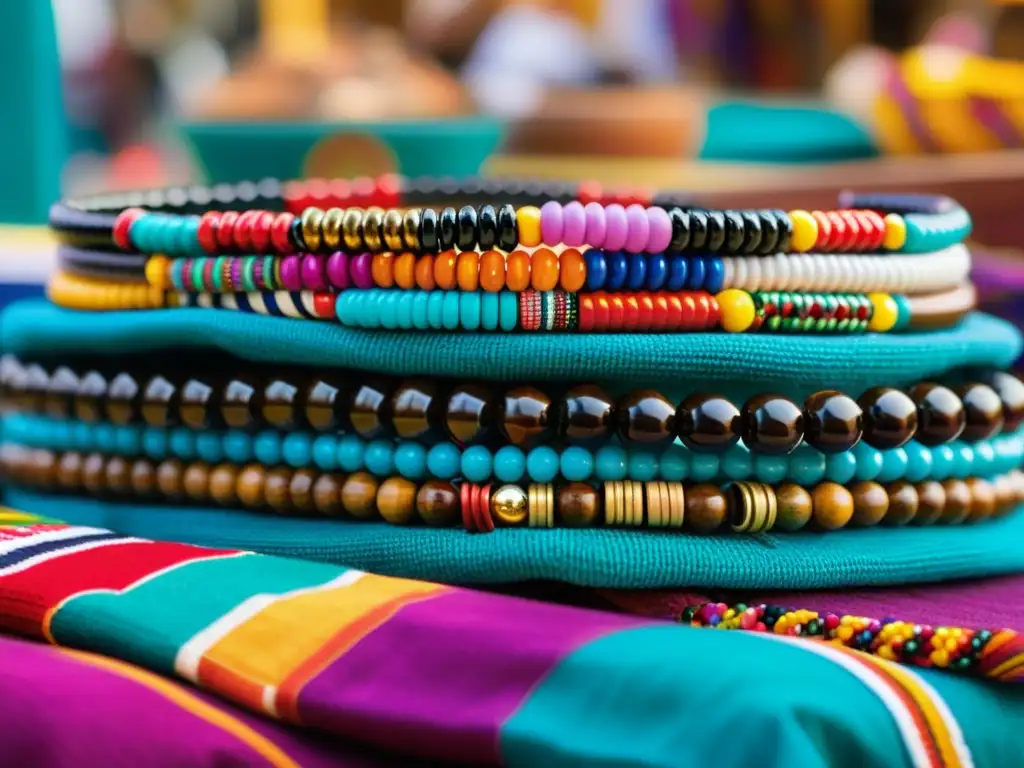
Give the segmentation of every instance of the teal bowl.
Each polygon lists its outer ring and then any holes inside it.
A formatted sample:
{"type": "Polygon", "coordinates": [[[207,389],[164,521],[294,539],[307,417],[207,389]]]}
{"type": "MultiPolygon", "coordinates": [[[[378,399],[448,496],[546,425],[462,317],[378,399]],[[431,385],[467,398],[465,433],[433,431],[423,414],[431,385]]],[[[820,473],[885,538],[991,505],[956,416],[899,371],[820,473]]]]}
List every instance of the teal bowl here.
{"type": "Polygon", "coordinates": [[[182,130],[209,182],[232,182],[269,177],[279,178],[372,176],[390,172],[413,176],[466,176],[476,174],[502,142],[506,129],[502,122],[485,118],[424,121],[357,123],[187,123],[182,130]]]}

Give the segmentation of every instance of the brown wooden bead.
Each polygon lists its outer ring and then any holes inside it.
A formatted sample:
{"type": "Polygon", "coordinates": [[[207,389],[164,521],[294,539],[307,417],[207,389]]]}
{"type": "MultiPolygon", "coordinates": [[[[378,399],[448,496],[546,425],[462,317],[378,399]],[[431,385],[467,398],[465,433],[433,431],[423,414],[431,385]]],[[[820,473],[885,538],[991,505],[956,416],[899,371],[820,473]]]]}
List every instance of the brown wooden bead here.
{"type": "Polygon", "coordinates": [[[916,488],[911,483],[904,481],[897,481],[888,485],[886,489],[889,496],[889,510],[885,518],[885,524],[892,526],[902,526],[911,522],[918,512],[920,501],[916,488]]]}
{"type": "Polygon", "coordinates": [[[567,527],[591,527],[597,523],[602,514],[601,496],[593,486],[580,482],[575,482],[559,487],[556,492],[557,503],[556,508],[560,522],[567,527]]]}
{"type": "Polygon", "coordinates": [[[676,413],[676,428],[681,441],[688,447],[695,451],[721,453],[738,442],[741,432],[741,413],[730,400],[721,396],[709,394],[696,394],[685,399],[679,406],[676,413]]]}
{"type": "Polygon", "coordinates": [[[220,413],[215,401],[216,393],[222,385],[208,376],[192,376],[187,378],[181,387],[178,394],[178,409],[180,421],[185,425],[194,430],[206,430],[220,425],[220,413]]]}
{"type": "Polygon", "coordinates": [[[141,391],[138,383],[132,375],[123,372],[118,374],[110,381],[104,402],[107,419],[116,425],[126,425],[137,421],[140,416],[140,405],[141,391]]]}
{"type": "Polygon", "coordinates": [[[102,494],[106,489],[105,466],[106,464],[104,455],[93,453],[85,456],[82,467],[82,485],[86,490],[92,494],[102,494]]]}
{"type": "Polygon", "coordinates": [[[132,490],[136,496],[144,498],[152,496],[157,492],[156,473],[156,467],[152,462],[146,459],[137,459],[131,464],[130,479],[132,490]]]}
{"type": "Polygon", "coordinates": [[[395,433],[399,438],[424,441],[431,441],[440,435],[440,427],[443,421],[444,399],[439,395],[437,382],[425,379],[410,379],[402,382],[395,390],[391,397],[390,407],[391,421],[395,433]]]}
{"type": "Polygon", "coordinates": [[[500,403],[500,409],[498,414],[500,431],[509,442],[520,447],[530,447],[542,441],[548,432],[550,426],[549,422],[551,401],[547,395],[534,387],[520,386],[508,390],[500,403]]]}
{"type": "Polygon", "coordinates": [[[726,521],[728,513],[728,503],[725,495],[717,486],[707,483],[703,483],[687,487],[685,491],[685,524],[687,528],[699,533],[709,533],[719,530],[726,521]]]}
{"type": "Polygon", "coordinates": [[[34,449],[29,452],[28,459],[29,472],[32,478],[32,482],[41,486],[52,486],[55,482],[58,458],[54,452],[46,449],[34,449]]]}
{"type": "Polygon", "coordinates": [[[236,494],[240,503],[249,508],[260,508],[266,503],[265,492],[266,469],[262,465],[251,464],[245,466],[240,472],[236,482],[236,494]]]}
{"type": "Polygon", "coordinates": [[[671,443],[677,433],[676,426],[676,409],[673,403],[654,390],[640,390],[631,393],[618,400],[615,407],[615,422],[616,432],[622,441],[654,447],[671,443]]]}
{"type": "Polygon", "coordinates": [[[58,464],[56,475],[56,479],[59,486],[66,489],[75,489],[81,486],[83,465],[84,462],[81,454],[76,452],[69,452],[62,455],[58,464]]]}
{"type": "Polygon", "coordinates": [[[946,503],[939,521],[942,524],[955,524],[963,522],[969,516],[972,498],[969,487],[961,480],[952,479],[941,482],[946,495],[946,503]]]}
{"type": "Polygon", "coordinates": [[[157,487],[162,495],[173,500],[179,499],[184,496],[185,492],[183,483],[184,467],[181,461],[176,459],[168,459],[160,463],[157,468],[157,487]]]}
{"type": "Polygon", "coordinates": [[[475,383],[466,383],[455,388],[450,394],[447,401],[444,419],[447,433],[456,443],[465,446],[485,439],[491,432],[496,420],[497,402],[492,391],[482,385],[475,383]]]}
{"type": "Polygon", "coordinates": [[[993,516],[996,510],[996,492],[993,484],[982,478],[971,478],[966,481],[971,497],[969,516],[970,522],[981,522],[993,516]]]}
{"type": "Polygon", "coordinates": [[[1004,430],[1011,432],[1016,431],[1024,421],[1024,383],[1012,373],[999,371],[989,374],[987,382],[1001,398],[1004,420],[1004,430]]]}
{"type": "Polygon", "coordinates": [[[802,441],[804,433],[804,420],[802,410],[791,400],[781,395],[765,394],[756,396],[747,401],[741,411],[741,428],[744,442],[751,452],[768,455],[784,455],[792,452],[802,441]]]}
{"type": "Polygon", "coordinates": [[[237,374],[231,376],[223,385],[219,404],[221,420],[229,429],[254,430],[259,426],[262,418],[262,383],[252,377],[237,374]]]}
{"type": "Polygon", "coordinates": [[[88,371],[79,381],[79,385],[74,398],[74,414],[77,419],[91,423],[96,423],[102,421],[104,417],[104,401],[107,391],[107,382],[105,377],[96,371],[88,371]]]}
{"type": "Polygon", "coordinates": [[[918,442],[927,446],[934,446],[947,443],[958,438],[965,428],[966,420],[963,404],[954,392],[943,386],[928,382],[922,382],[914,387],[909,394],[917,406],[918,418],[918,428],[915,436],[918,442]]]}
{"type": "Polygon", "coordinates": [[[854,511],[854,500],[851,492],[841,485],[831,482],[822,482],[812,490],[813,520],[820,528],[830,531],[838,530],[844,527],[851,521],[854,511]]]}
{"type": "Polygon", "coordinates": [[[209,478],[209,495],[218,504],[228,506],[236,504],[238,500],[236,489],[240,472],[234,464],[223,463],[215,467],[211,472],[209,478]]]}
{"type": "Polygon", "coordinates": [[[863,412],[863,439],[871,446],[881,450],[901,447],[914,436],[918,425],[917,410],[913,400],[906,394],[899,390],[881,387],[866,390],[857,401],[863,412]]]}
{"type": "Polygon", "coordinates": [[[357,434],[366,439],[372,439],[383,436],[387,433],[386,423],[384,419],[386,412],[387,392],[385,387],[371,381],[366,381],[356,387],[348,404],[348,412],[349,420],[357,434]]]}
{"type": "Polygon", "coordinates": [[[811,519],[813,511],[813,502],[811,494],[804,488],[793,483],[785,483],[778,486],[775,490],[777,502],[777,508],[776,527],[786,531],[796,531],[805,527],[811,519]]]}
{"type": "Polygon", "coordinates": [[[416,493],[416,510],[422,520],[428,525],[434,527],[450,527],[456,524],[460,517],[460,502],[458,493],[452,484],[442,480],[430,480],[423,484],[416,493]]]}
{"type": "Polygon", "coordinates": [[[269,379],[264,385],[261,398],[263,419],[271,427],[282,430],[293,430],[302,426],[299,401],[300,397],[300,390],[293,380],[275,376],[269,379]]]}
{"type": "Polygon", "coordinates": [[[345,476],[331,473],[324,473],[319,476],[313,486],[312,492],[314,505],[317,511],[321,514],[334,517],[342,514],[344,510],[341,498],[341,491],[345,476]]]}
{"type": "Polygon", "coordinates": [[[594,445],[606,440],[614,427],[615,406],[610,396],[602,388],[592,385],[581,385],[570,388],[563,396],[558,404],[557,432],[559,437],[571,443],[582,445],[594,445]]]}
{"type": "Polygon", "coordinates": [[[313,496],[313,489],[317,476],[317,472],[307,468],[295,469],[289,484],[289,497],[296,513],[304,515],[311,515],[317,512],[313,496]]]}
{"type": "Polygon", "coordinates": [[[854,510],[852,520],[853,524],[862,527],[869,527],[877,525],[885,518],[889,508],[889,497],[884,487],[875,482],[865,481],[856,484],[850,488],[854,504],[854,510]]]}
{"type": "Polygon", "coordinates": [[[804,417],[805,439],[813,447],[826,454],[842,452],[852,449],[860,440],[863,430],[863,411],[853,399],[840,392],[832,390],[826,390],[815,393],[806,399],[804,406],[804,417]]]}
{"type": "Polygon", "coordinates": [[[416,484],[406,478],[396,476],[387,479],[379,486],[376,496],[376,503],[378,511],[385,521],[394,525],[408,525],[416,518],[416,484]]]}
{"type": "Polygon", "coordinates": [[[104,479],[108,492],[119,495],[127,495],[131,493],[131,468],[129,462],[121,456],[111,456],[107,458],[104,474],[104,479]]]}
{"type": "Polygon", "coordinates": [[[192,462],[184,468],[183,485],[186,493],[190,499],[199,502],[207,501],[210,496],[210,466],[202,462],[192,462]]]}
{"type": "Polygon", "coordinates": [[[989,439],[1002,431],[1004,425],[1003,404],[998,394],[990,386],[980,383],[971,383],[959,387],[956,391],[963,405],[966,423],[961,438],[966,441],[975,442],[989,439]]]}
{"type": "Polygon", "coordinates": [[[348,476],[342,487],[341,495],[342,503],[349,515],[358,519],[373,519],[377,517],[376,502],[376,496],[379,486],[377,479],[365,472],[357,472],[348,476]]]}
{"type": "Polygon", "coordinates": [[[996,515],[1002,515],[1010,511],[1016,504],[1016,493],[1013,481],[1008,475],[1000,475],[993,480],[996,496],[996,515]]]}
{"type": "Polygon", "coordinates": [[[79,385],[79,379],[76,373],[66,366],[59,366],[51,373],[43,401],[43,410],[49,417],[61,419],[70,417],[72,413],[74,395],[79,385]]]}
{"type": "Polygon", "coordinates": [[[919,504],[917,513],[912,521],[913,525],[931,525],[935,523],[941,518],[946,502],[946,493],[941,483],[934,481],[926,481],[915,485],[919,499],[919,504]]]}
{"type": "Polygon", "coordinates": [[[143,389],[141,411],[143,419],[147,425],[158,427],[167,427],[177,423],[177,412],[172,406],[177,394],[177,384],[164,377],[158,375],[149,380],[143,389]]]}
{"type": "Polygon", "coordinates": [[[293,473],[292,469],[285,467],[275,467],[267,472],[264,483],[265,504],[279,514],[291,514],[294,510],[290,496],[290,484],[293,473]]]}
{"type": "Polygon", "coordinates": [[[306,420],[314,430],[321,431],[337,430],[346,424],[346,407],[345,392],[342,379],[336,376],[319,376],[308,385],[304,400],[304,411],[306,420]]]}

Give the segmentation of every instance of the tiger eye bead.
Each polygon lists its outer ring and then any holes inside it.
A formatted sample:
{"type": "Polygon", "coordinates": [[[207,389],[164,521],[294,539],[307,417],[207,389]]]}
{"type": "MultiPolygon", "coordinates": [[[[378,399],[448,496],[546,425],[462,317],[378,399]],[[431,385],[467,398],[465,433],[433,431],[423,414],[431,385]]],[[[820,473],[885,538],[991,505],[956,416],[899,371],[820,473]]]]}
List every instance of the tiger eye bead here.
{"type": "Polygon", "coordinates": [[[116,425],[127,425],[137,420],[139,413],[140,388],[134,377],[123,372],[118,374],[110,381],[105,401],[105,408],[107,419],[116,425]]]}
{"type": "Polygon", "coordinates": [[[939,524],[957,524],[963,522],[970,513],[972,499],[969,487],[962,480],[952,479],[941,482],[946,495],[946,502],[941,516],[939,520],[939,524]]]}
{"type": "Polygon", "coordinates": [[[965,441],[976,442],[989,439],[1000,432],[1004,425],[1003,404],[998,394],[990,386],[980,383],[970,383],[960,387],[955,391],[962,403],[965,416],[965,427],[961,436],[965,441]]]}
{"type": "Polygon", "coordinates": [[[457,214],[454,208],[448,207],[441,211],[438,217],[438,238],[441,250],[446,250],[453,249],[457,243],[458,235],[458,219],[457,214]]]}
{"type": "Polygon", "coordinates": [[[194,462],[185,466],[183,481],[185,492],[192,500],[201,502],[209,499],[210,467],[202,462],[194,462]]]}
{"type": "Polygon", "coordinates": [[[351,516],[358,519],[372,519],[377,517],[376,500],[379,483],[372,475],[364,472],[358,472],[349,475],[342,487],[341,494],[342,503],[346,511],[351,516]]]}
{"type": "Polygon", "coordinates": [[[616,432],[622,441],[642,444],[652,447],[666,445],[672,442],[676,434],[676,410],[674,404],[654,390],[641,390],[630,393],[617,401],[614,414],[616,432]]]}
{"type": "Polygon", "coordinates": [[[359,384],[354,390],[348,405],[348,412],[349,420],[357,434],[366,439],[372,439],[383,436],[387,433],[386,421],[388,396],[386,386],[372,381],[368,380],[359,384]]]}
{"type": "Polygon", "coordinates": [[[279,514],[290,514],[293,510],[289,490],[293,471],[288,467],[277,467],[267,471],[264,482],[264,492],[266,505],[279,514]]]}
{"type": "Polygon", "coordinates": [[[416,510],[423,522],[432,527],[451,527],[458,521],[460,514],[460,504],[459,495],[452,484],[441,480],[430,480],[423,484],[416,493],[416,510]]]}
{"type": "Polygon", "coordinates": [[[918,426],[917,410],[913,400],[902,391],[890,388],[877,387],[868,390],[861,395],[857,402],[863,412],[863,438],[870,446],[882,450],[901,447],[914,437],[918,426]]]}
{"type": "Polygon", "coordinates": [[[59,486],[66,489],[73,489],[81,486],[83,463],[83,459],[82,455],[76,452],[69,452],[61,455],[56,472],[56,481],[59,486]]]}
{"type": "Polygon", "coordinates": [[[93,453],[85,456],[82,467],[81,482],[83,487],[91,494],[96,495],[100,495],[104,493],[106,489],[105,470],[105,460],[103,455],[97,453],[93,453]]]}
{"type": "Polygon", "coordinates": [[[224,506],[232,505],[236,503],[238,499],[236,489],[239,473],[238,469],[234,465],[225,463],[217,466],[209,473],[209,496],[217,503],[224,506]]]}
{"type": "Polygon", "coordinates": [[[415,251],[420,250],[420,241],[419,237],[420,225],[420,213],[419,209],[410,209],[405,212],[402,223],[403,237],[405,248],[415,251]]]}
{"type": "Polygon", "coordinates": [[[798,406],[792,401],[780,395],[765,394],[754,397],[747,401],[741,412],[742,437],[747,447],[753,452],[766,455],[784,455],[792,452],[802,441],[804,433],[804,423],[803,414],[798,406]]]}
{"type": "Polygon", "coordinates": [[[342,220],[342,239],[345,246],[345,250],[356,252],[364,250],[363,235],[363,211],[358,208],[351,208],[346,209],[342,220]]]}
{"type": "Polygon", "coordinates": [[[341,490],[344,480],[344,476],[330,473],[323,473],[317,478],[312,489],[313,502],[317,512],[323,515],[334,517],[341,515],[344,510],[341,499],[341,490]]]}
{"type": "Polygon", "coordinates": [[[777,513],[775,526],[785,531],[791,532],[803,529],[811,519],[813,508],[812,498],[809,492],[802,487],[793,483],[785,483],[778,486],[775,490],[777,506],[777,513]]]}
{"type": "Polygon", "coordinates": [[[941,518],[946,502],[946,493],[941,483],[934,481],[926,481],[915,485],[919,500],[919,504],[917,513],[912,521],[913,525],[931,525],[935,523],[941,518]]]}
{"type": "Polygon", "coordinates": [[[556,507],[561,525],[578,528],[594,526],[601,517],[602,511],[601,496],[593,486],[585,483],[575,482],[557,488],[557,502],[556,507]]]}
{"type": "Polygon", "coordinates": [[[889,496],[889,510],[885,518],[886,525],[895,526],[902,526],[907,524],[915,518],[920,505],[920,499],[915,486],[905,481],[898,481],[887,486],[886,490],[889,496]]]}
{"type": "Polygon", "coordinates": [[[535,388],[527,386],[520,386],[508,390],[500,401],[498,417],[500,431],[509,442],[520,447],[531,447],[542,440],[549,430],[550,399],[546,394],[535,388]]]}
{"type": "Polygon", "coordinates": [[[1002,403],[1005,431],[1010,432],[1016,431],[1024,421],[1024,383],[1012,373],[997,371],[990,374],[987,378],[987,382],[999,396],[1002,403]]]}
{"type": "Polygon", "coordinates": [[[303,468],[294,471],[289,482],[288,493],[294,512],[304,515],[310,515],[315,513],[316,509],[313,497],[313,487],[317,474],[314,470],[303,468]]]}
{"type": "Polygon", "coordinates": [[[393,251],[400,251],[404,249],[404,244],[402,236],[403,222],[402,212],[397,209],[389,209],[384,216],[381,229],[384,242],[387,249],[393,251]]]}
{"type": "Polygon", "coordinates": [[[993,484],[982,478],[971,478],[966,481],[971,497],[971,502],[969,512],[969,519],[973,522],[981,522],[993,516],[996,511],[996,492],[993,484]]]}
{"type": "Polygon", "coordinates": [[[496,421],[497,402],[492,391],[477,383],[465,383],[452,390],[448,398],[445,414],[445,427],[450,437],[459,445],[467,445],[486,439],[496,421]]]}
{"type": "Polygon", "coordinates": [[[74,399],[74,412],[76,419],[92,423],[102,422],[104,416],[103,405],[108,386],[105,377],[96,371],[88,371],[80,380],[74,399]]]}
{"type": "Polygon", "coordinates": [[[156,469],[153,463],[145,459],[137,459],[132,463],[130,475],[130,482],[132,490],[136,496],[144,498],[149,497],[155,494],[157,490],[156,479],[156,469]]]}
{"type": "Polygon", "coordinates": [[[383,250],[382,229],[384,215],[384,211],[378,207],[371,207],[366,210],[363,217],[362,226],[363,241],[368,251],[373,252],[379,252],[383,250]]]}
{"type": "Polygon", "coordinates": [[[583,445],[597,445],[607,438],[614,426],[615,407],[611,398],[602,388],[592,385],[581,385],[570,388],[561,399],[558,406],[557,432],[559,437],[572,443],[583,445]]]}
{"type": "Polygon", "coordinates": [[[131,484],[130,463],[122,456],[111,456],[107,458],[104,470],[104,482],[108,492],[118,495],[128,495],[131,491],[131,484]]]}
{"type": "Polygon", "coordinates": [[[194,430],[206,430],[218,425],[219,410],[215,401],[218,384],[207,376],[195,376],[187,378],[180,390],[178,404],[179,418],[183,424],[194,430]]]}
{"type": "Polygon", "coordinates": [[[221,419],[228,428],[243,430],[253,430],[259,425],[261,418],[261,411],[262,383],[253,378],[240,375],[234,375],[229,378],[222,388],[219,405],[221,419]]]}
{"type": "Polygon", "coordinates": [[[838,530],[846,526],[853,517],[854,509],[854,500],[850,491],[837,483],[829,482],[822,482],[812,490],[813,519],[817,526],[824,530],[831,531],[838,530]]]}
{"type": "Polygon", "coordinates": [[[321,431],[338,430],[344,423],[344,389],[342,381],[338,378],[330,376],[319,376],[309,384],[302,399],[305,420],[314,430],[321,431]]]}
{"type": "Polygon", "coordinates": [[[685,399],[679,406],[676,412],[676,425],[679,436],[684,445],[692,450],[700,452],[719,453],[723,452],[738,442],[741,430],[741,413],[731,401],[718,395],[706,394],[696,394],[685,399]]]}
{"type": "Polygon", "coordinates": [[[711,533],[720,529],[725,522],[728,512],[728,503],[725,495],[717,486],[707,483],[692,486],[685,488],[685,514],[684,519],[686,527],[698,533],[711,533]]]}
{"type": "Polygon", "coordinates": [[[286,431],[296,429],[301,425],[300,410],[300,389],[292,380],[274,376],[270,378],[264,386],[261,400],[262,406],[261,410],[264,421],[271,427],[286,431]]]}
{"type": "Polygon", "coordinates": [[[885,518],[889,508],[889,497],[884,487],[874,481],[863,481],[849,488],[853,498],[854,508],[852,522],[859,527],[869,527],[877,525],[885,518]]]}
{"type": "Polygon", "coordinates": [[[74,394],[79,386],[79,379],[76,373],[66,366],[58,366],[50,376],[42,406],[44,413],[52,418],[63,419],[68,418],[72,412],[74,394]]]}
{"type": "Polygon", "coordinates": [[[156,483],[161,494],[171,500],[179,499],[184,496],[185,492],[183,483],[184,469],[182,462],[176,459],[170,459],[162,462],[157,466],[156,475],[156,483]]]}
{"type": "Polygon", "coordinates": [[[244,467],[241,471],[236,481],[236,494],[240,503],[249,508],[259,508],[265,505],[265,490],[266,470],[262,465],[252,464],[244,467]]]}
{"type": "Polygon", "coordinates": [[[402,382],[396,389],[391,397],[389,412],[394,432],[399,438],[424,441],[431,441],[439,436],[443,417],[444,399],[439,395],[437,382],[429,379],[410,379],[402,382]]]}
{"type": "Polygon", "coordinates": [[[943,386],[927,382],[915,386],[909,393],[917,406],[918,424],[916,439],[922,444],[928,446],[942,445],[958,438],[964,430],[966,423],[965,411],[962,403],[955,393],[943,386]]]}
{"type": "Polygon", "coordinates": [[[804,418],[805,438],[810,445],[823,453],[829,454],[842,452],[852,449],[860,440],[863,430],[863,412],[858,404],[851,398],[840,392],[827,390],[816,393],[807,398],[804,404],[804,418]]]}
{"type": "Polygon", "coordinates": [[[164,377],[157,375],[148,381],[143,390],[141,411],[143,419],[147,425],[157,427],[167,427],[177,423],[176,414],[172,406],[177,390],[177,385],[164,377]]]}
{"type": "Polygon", "coordinates": [[[415,483],[405,478],[396,476],[387,479],[379,486],[376,496],[376,504],[378,512],[385,521],[393,525],[408,525],[416,518],[415,498],[417,489],[415,483]]]}

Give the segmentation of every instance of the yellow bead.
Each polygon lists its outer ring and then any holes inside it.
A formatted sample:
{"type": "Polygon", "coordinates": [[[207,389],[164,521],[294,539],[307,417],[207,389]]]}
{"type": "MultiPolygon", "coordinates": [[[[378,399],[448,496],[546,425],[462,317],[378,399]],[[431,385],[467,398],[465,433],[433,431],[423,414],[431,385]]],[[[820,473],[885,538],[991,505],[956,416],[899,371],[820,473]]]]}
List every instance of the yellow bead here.
{"type": "Polygon", "coordinates": [[[837,631],[837,635],[840,639],[844,641],[848,641],[853,637],[854,631],[851,626],[840,626],[837,631]]]}
{"type": "Polygon", "coordinates": [[[943,650],[935,650],[930,655],[930,659],[936,666],[943,667],[947,666],[949,662],[949,655],[947,651],[943,650]]]}
{"type": "Polygon", "coordinates": [[[870,331],[879,332],[886,332],[890,330],[896,325],[899,314],[898,306],[894,299],[887,293],[876,292],[868,294],[868,298],[872,303],[874,310],[868,327],[870,331]]]}
{"type": "Polygon", "coordinates": [[[147,260],[145,267],[145,276],[148,283],[152,286],[158,287],[165,290],[169,284],[169,267],[170,261],[167,256],[161,255],[154,255],[147,260]]]}
{"type": "Polygon", "coordinates": [[[526,206],[518,209],[516,213],[519,241],[519,245],[527,247],[534,247],[540,245],[542,241],[541,226],[541,212],[539,208],[532,206],[526,206]]]}
{"type": "Polygon", "coordinates": [[[952,652],[956,651],[958,647],[959,643],[956,639],[951,637],[946,640],[944,646],[945,650],[952,652]]]}
{"type": "Polygon", "coordinates": [[[896,658],[894,653],[890,646],[886,645],[882,645],[877,649],[877,653],[881,658],[886,659],[892,661],[896,658]]]}
{"type": "Polygon", "coordinates": [[[907,228],[903,217],[897,214],[891,213],[886,215],[884,220],[886,229],[883,244],[884,248],[891,250],[898,250],[902,248],[906,242],[907,228]]]}
{"type": "Polygon", "coordinates": [[[726,621],[732,619],[735,615],[735,610],[729,607],[726,611],[723,617],[726,621]]]}
{"type": "Polygon", "coordinates": [[[816,244],[818,237],[818,223],[811,214],[804,210],[794,210],[789,213],[792,223],[791,249],[796,252],[805,252],[811,250],[816,244]]]}
{"type": "Polygon", "coordinates": [[[749,329],[755,320],[755,307],[752,297],[747,292],[737,289],[728,289],[719,293],[716,298],[721,310],[720,324],[724,330],[731,333],[742,333],[749,329]]]}

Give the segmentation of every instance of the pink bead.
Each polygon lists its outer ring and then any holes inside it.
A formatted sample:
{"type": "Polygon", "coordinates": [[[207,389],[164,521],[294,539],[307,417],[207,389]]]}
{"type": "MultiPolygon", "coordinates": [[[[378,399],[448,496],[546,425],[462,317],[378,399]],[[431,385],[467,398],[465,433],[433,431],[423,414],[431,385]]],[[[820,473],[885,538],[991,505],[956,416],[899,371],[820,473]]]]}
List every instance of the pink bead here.
{"type": "Polygon", "coordinates": [[[605,207],[604,211],[606,223],[606,235],[604,245],[605,251],[618,251],[623,249],[628,239],[629,229],[626,212],[622,205],[614,203],[605,207]]]}
{"type": "Polygon", "coordinates": [[[645,208],[638,204],[631,204],[625,210],[628,227],[628,234],[624,249],[631,253],[640,253],[646,250],[649,237],[649,224],[645,208]]]}
{"type": "Polygon", "coordinates": [[[304,288],[308,290],[326,290],[328,287],[325,270],[325,257],[312,254],[308,254],[303,257],[301,267],[301,278],[304,288]]]}
{"type": "Polygon", "coordinates": [[[292,254],[285,257],[281,260],[280,269],[280,274],[282,289],[290,291],[298,291],[302,289],[300,270],[300,256],[292,254]]]}
{"type": "Polygon", "coordinates": [[[549,201],[542,206],[541,211],[541,228],[542,240],[545,245],[551,246],[560,244],[562,240],[563,230],[563,210],[561,205],[555,201],[549,201]]]}
{"type": "Polygon", "coordinates": [[[578,247],[584,245],[586,232],[586,216],[583,205],[576,201],[572,201],[563,207],[563,221],[562,244],[571,247],[578,247]]]}
{"type": "Polygon", "coordinates": [[[372,255],[369,253],[363,253],[350,259],[349,266],[349,272],[352,282],[356,287],[364,289],[372,288],[374,284],[372,279],[371,268],[372,255]]]}
{"type": "Polygon", "coordinates": [[[753,608],[749,608],[742,613],[741,626],[744,629],[751,630],[756,626],[758,619],[756,613],[753,608]]]}
{"type": "Polygon", "coordinates": [[[350,284],[348,269],[348,263],[349,259],[347,254],[339,251],[332,254],[328,257],[326,267],[326,273],[331,286],[342,290],[348,288],[350,284]]]}
{"type": "Polygon", "coordinates": [[[662,253],[667,250],[671,242],[672,234],[672,225],[668,214],[663,208],[655,207],[648,207],[646,211],[649,227],[648,241],[646,250],[651,253],[662,253]]]}
{"type": "Polygon", "coordinates": [[[605,210],[602,205],[596,202],[590,202],[584,208],[586,220],[585,242],[591,246],[597,248],[603,247],[605,242],[607,227],[605,215],[605,210]]]}

